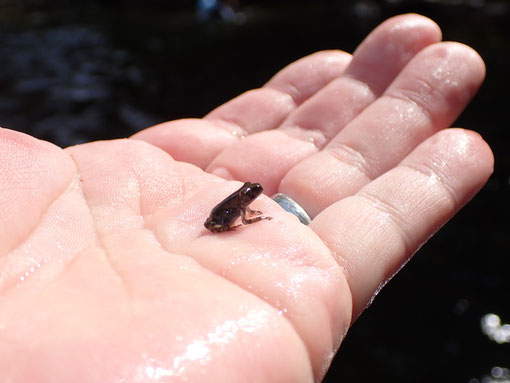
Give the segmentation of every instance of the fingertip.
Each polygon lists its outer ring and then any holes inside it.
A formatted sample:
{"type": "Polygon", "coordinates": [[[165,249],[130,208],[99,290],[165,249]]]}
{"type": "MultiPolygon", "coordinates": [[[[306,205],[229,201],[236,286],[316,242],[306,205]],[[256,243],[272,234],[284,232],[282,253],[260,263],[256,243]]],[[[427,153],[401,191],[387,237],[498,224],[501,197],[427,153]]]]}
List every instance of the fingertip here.
{"type": "Polygon", "coordinates": [[[493,173],[495,160],[493,152],[490,146],[478,132],[471,130],[456,127],[440,132],[444,134],[450,134],[453,144],[456,145],[457,150],[463,153],[465,158],[474,164],[478,168],[480,169],[481,174],[487,176],[484,178],[488,178],[493,173]]]}
{"type": "Polygon", "coordinates": [[[239,128],[218,122],[214,122],[203,119],[196,119],[190,118],[166,122],[143,130],[132,136],[131,139],[144,141],[165,151],[176,160],[191,163],[203,169],[207,167],[216,156],[223,150],[238,139],[243,133],[239,128]]]}
{"type": "Polygon", "coordinates": [[[494,163],[494,156],[489,146],[479,134],[473,131],[460,128],[443,129],[425,141],[400,164],[416,169],[425,169],[423,173],[427,173],[431,168],[433,173],[447,185],[449,190],[454,191],[455,199],[461,205],[468,201],[486,182],[493,171],[494,163]]]}
{"type": "Polygon", "coordinates": [[[369,39],[374,36],[377,37],[379,33],[383,32],[384,35],[388,35],[391,39],[395,39],[409,44],[414,45],[418,48],[433,44],[442,40],[442,32],[438,24],[428,17],[413,13],[408,13],[395,16],[386,20],[382,23],[369,35],[369,39]]]}
{"type": "Polygon", "coordinates": [[[459,42],[449,41],[438,44],[431,45],[429,49],[435,50],[436,55],[447,57],[448,59],[457,61],[459,69],[467,68],[469,71],[469,76],[466,76],[474,87],[474,93],[479,87],[485,78],[486,72],[486,68],[485,63],[481,56],[474,49],[469,46],[459,42]]]}
{"type": "Polygon", "coordinates": [[[406,14],[393,17],[380,24],[359,46],[354,53],[352,61],[346,71],[352,77],[360,79],[369,85],[377,96],[383,92],[413,57],[425,48],[441,41],[441,31],[438,25],[428,18],[414,14],[406,14]]]}
{"type": "Polygon", "coordinates": [[[442,37],[442,31],[438,24],[428,17],[414,13],[408,13],[395,16],[389,19],[385,22],[395,30],[399,32],[406,32],[410,30],[415,30],[423,35],[425,38],[430,39],[430,43],[441,41],[442,37]]]}
{"type": "Polygon", "coordinates": [[[290,64],[279,72],[266,83],[264,87],[274,89],[290,95],[298,106],[333,80],[342,74],[352,58],[350,54],[340,50],[322,50],[304,57],[290,64]]]}

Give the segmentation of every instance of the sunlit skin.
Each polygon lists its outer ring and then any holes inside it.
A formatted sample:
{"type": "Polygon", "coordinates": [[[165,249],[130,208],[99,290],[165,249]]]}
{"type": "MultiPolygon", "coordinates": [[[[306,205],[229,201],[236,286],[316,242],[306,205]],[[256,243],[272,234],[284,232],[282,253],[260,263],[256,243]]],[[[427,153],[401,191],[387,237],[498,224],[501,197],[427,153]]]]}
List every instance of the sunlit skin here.
{"type": "Polygon", "coordinates": [[[490,148],[476,132],[449,128],[476,92],[486,75],[483,61],[469,46],[443,41],[437,24],[416,14],[391,18],[372,32],[351,55],[341,51],[319,52],[288,65],[261,88],[245,93],[212,111],[205,118],[173,121],[149,128],[126,140],[94,142],[64,149],[8,129],[0,130],[0,379],[11,383],[88,382],[306,382],[321,380],[350,325],[363,311],[380,287],[450,218],[484,185],[494,166],[490,148]],[[264,184],[264,192],[249,205],[274,219],[219,234],[209,232],[203,225],[220,196],[229,196],[247,179],[264,184]],[[266,196],[285,192],[309,213],[314,220],[307,227],[266,196]]]}

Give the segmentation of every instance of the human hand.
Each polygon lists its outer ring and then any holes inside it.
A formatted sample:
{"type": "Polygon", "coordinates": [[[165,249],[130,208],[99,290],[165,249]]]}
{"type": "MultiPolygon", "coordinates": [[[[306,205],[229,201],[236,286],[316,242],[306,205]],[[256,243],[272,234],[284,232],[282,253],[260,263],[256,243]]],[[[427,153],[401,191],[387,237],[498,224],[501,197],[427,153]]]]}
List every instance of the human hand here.
{"type": "Polygon", "coordinates": [[[320,381],[350,324],[360,314],[380,288],[432,234],[478,191],[492,171],[493,159],[487,144],[474,132],[447,128],[456,118],[484,80],[484,63],[472,49],[456,43],[439,43],[440,31],[432,21],[416,15],[403,15],[384,22],[360,46],[353,56],[337,51],[316,53],[286,67],[261,89],[241,95],[200,120],[177,120],[139,132],[133,139],[90,143],[63,150],[15,131],[0,130],[0,211],[0,371],[5,381],[22,382],[281,381],[320,381]],[[315,219],[307,227],[269,198],[261,195],[251,206],[274,218],[217,235],[209,232],[202,226],[213,206],[241,185],[230,180],[261,182],[267,194],[284,192],[300,204],[315,219]]]}

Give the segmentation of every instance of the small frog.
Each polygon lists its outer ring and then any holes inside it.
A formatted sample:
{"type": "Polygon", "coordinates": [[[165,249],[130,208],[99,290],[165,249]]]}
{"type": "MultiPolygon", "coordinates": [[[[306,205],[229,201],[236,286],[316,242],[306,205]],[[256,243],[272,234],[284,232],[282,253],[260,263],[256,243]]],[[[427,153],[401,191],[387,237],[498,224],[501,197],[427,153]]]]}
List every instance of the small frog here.
{"type": "Polygon", "coordinates": [[[265,219],[270,221],[273,217],[262,216],[263,212],[251,209],[247,206],[252,202],[262,193],[263,189],[261,185],[257,183],[246,182],[241,188],[233,193],[213,208],[209,216],[203,225],[212,232],[220,232],[232,230],[240,226],[257,222],[265,219]],[[232,226],[241,215],[242,224],[232,226]],[[259,214],[259,216],[251,218],[247,218],[248,215],[259,214]]]}

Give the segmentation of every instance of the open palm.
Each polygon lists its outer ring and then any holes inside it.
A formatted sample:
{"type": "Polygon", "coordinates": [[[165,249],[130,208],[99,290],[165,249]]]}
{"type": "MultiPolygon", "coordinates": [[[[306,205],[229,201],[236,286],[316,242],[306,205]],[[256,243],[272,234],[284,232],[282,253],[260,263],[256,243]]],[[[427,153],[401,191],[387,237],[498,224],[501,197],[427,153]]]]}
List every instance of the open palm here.
{"type": "Polygon", "coordinates": [[[352,56],[340,51],[321,52],[301,59],[280,72],[262,88],[244,94],[213,111],[202,120],[176,120],[140,132],[130,139],[86,144],[64,149],[10,130],[0,130],[0,364],[1,382],[149,382],[153,381],[290,382],[321,380],[351,322],[360,314],[380,288],[432,234],[478,191],[492,171],[493,159],[489,148],[475,132],[448,128],[476,92],[484,77],[484,63],[471,48],[455,43],[440,43],[440,29],[431,21],[418,15],[405,15],[388,20],[369,35],[352,56]],[[274,218],[228,232],[212,234],[202,226],[212,207],[242,185],[239,181],[261,182],[268,196],[279,191],[293,197],[314,219],[307,227],[269,198],[261,195],[251,206],[274,218]]]}

